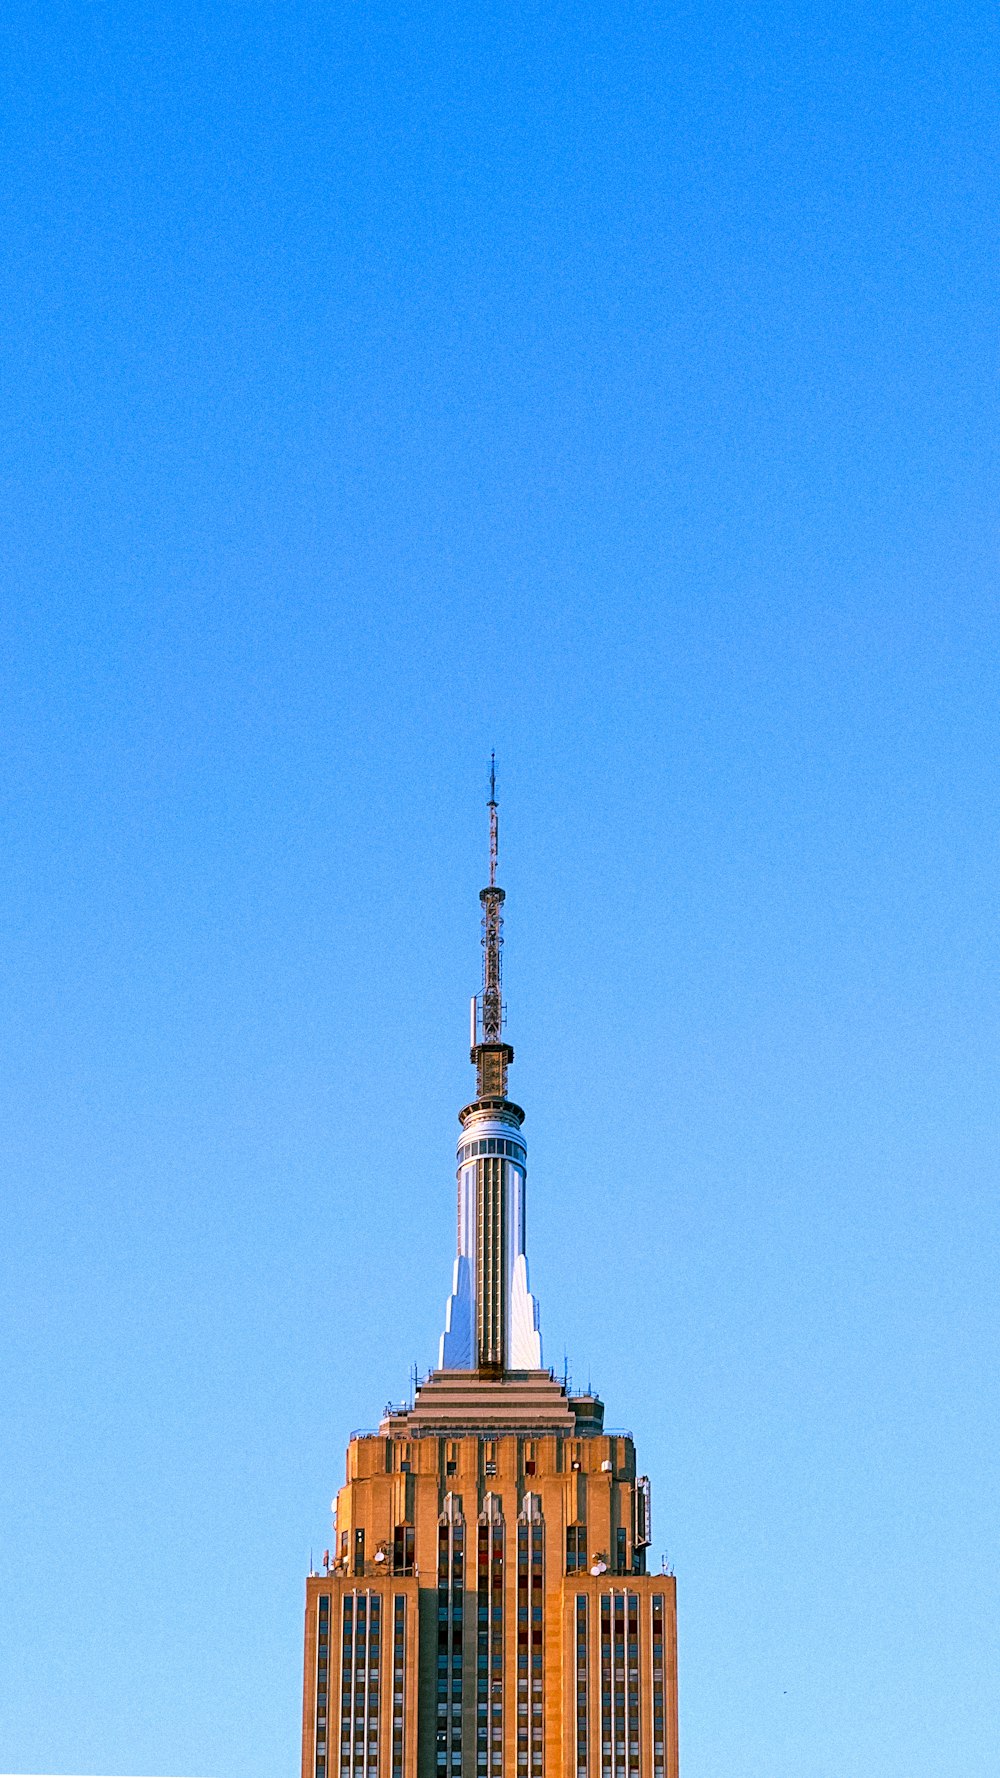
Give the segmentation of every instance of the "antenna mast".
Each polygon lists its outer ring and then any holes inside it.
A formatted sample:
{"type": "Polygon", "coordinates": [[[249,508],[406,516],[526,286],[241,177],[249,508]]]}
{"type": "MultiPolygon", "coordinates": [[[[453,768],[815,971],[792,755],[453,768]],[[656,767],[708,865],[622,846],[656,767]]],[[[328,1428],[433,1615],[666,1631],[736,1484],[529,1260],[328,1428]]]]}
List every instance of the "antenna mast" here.
{"type": "Polygon", "coordinates": [[[497,884],[498,848],[498,825],[495,758],[494,752],[491,756],[488,808],[489,814],[489,883],[480,892],[482,915],[483,983],[478,1002],[479,1019],[476,1018],[477,1001],[473,1002],[470,1021],[471,1059],[477,1068],[477,1096],[480,1100],[487,1097],[506,1098],[508,1065],[513,1059],[513,1049],[503,1038],[504,1013],[501,982],[501,954],[503,942],[503,907],[506,892],[497,884]]]}
{"type": "Polygon", "coordinates": [[[503,1016],[501,991],[502,905],[505,898],[503,890],[496,886],[498,851],[498,824],[495,779],[495,753],[491,753],[490,794],[488,804],[490,828],[490,863],[489,886],[481,892],[480,898],[483,909],[482,935],[483,957],[482,1033],[484,1043],[498,1043],[501,1039],[503,1016]]]}
{"type": "Polygon", "coordinates": [[[495,752],[491,752],[489,813],[490,819],[490,873],[489,882],[491,888],[495,887],[498,855],[498,830],[497,807],[495,792],[495,752]]]}

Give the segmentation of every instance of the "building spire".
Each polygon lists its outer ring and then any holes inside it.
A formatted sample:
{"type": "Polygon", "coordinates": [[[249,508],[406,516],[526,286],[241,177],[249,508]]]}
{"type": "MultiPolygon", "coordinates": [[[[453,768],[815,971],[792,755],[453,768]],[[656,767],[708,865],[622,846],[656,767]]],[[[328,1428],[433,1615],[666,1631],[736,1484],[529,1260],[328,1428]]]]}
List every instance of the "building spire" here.
{"type": "Polygon", "coordinates": [[[483,912],[482,920],[483,974],[482,1001],[482,1035],[484,1043],[500,1043],[503,1023],[503,1008],[501,988],[501,953],[503,942],[502,908],[506,893],[496,885],[498,854],[498,823],[495,787],[495,754],[491,754],[489,813],[490,852],[489,885],[480,895],[483,912]]]}
{"type": "Polygon", "coordinates": [[[495,790],[495,750],[491,755],[490,782],[490,796],[488,805],[490,817],[490,887],[495,887],[498,855],[498,832],[497,809],[495,790]]]}
{"type": "Polygon", "coordinates": [[[489,884],[481,891],[483,968],[482,989],[477,1009],[473,1009],[471,1059],[477,1068],[477,1095],[507,1097],[507,1068],[513,1059],[512,1047],[503,1041],[504,1010],[502,991],[503,906],[506,893],[496,883],[498,860],[498,807],[496,797],[495,752],[491,756],[489,810],[489,884]]]}
{"type": "Polygon", "coordinates": [[[440,1357],[441,1369],[472,1370],[488,1376],[542,1368],[537,1304],[529,1289],[525,1245],[526,1150],[522,1129],[524,1111],[507,1097],[507,1074],[515,1052],[503,1038],[504,1014],[501,977],[504,890],[497,885],[498,837],[495,754],[491,756],[489,794],[489,882],[481,891],[483,968],[482,991],[471,1003],[470,1058],[477,1070],[476,1098],[459,1113],[463,1134],[459,1144],[458,1189],[458,1250],[440,1357]]]}

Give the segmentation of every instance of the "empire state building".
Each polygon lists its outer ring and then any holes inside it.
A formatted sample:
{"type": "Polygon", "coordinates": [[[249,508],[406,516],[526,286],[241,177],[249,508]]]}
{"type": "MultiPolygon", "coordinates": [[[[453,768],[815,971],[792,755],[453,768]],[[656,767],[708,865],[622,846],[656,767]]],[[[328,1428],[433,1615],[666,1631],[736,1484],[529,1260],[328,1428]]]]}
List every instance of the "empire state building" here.
{"type": "Polygon", "coordinates": [[[497,803],[491,774],[489,884],[482,891],[483,987],[471,1007],[471,1058],[476,1070],[476,1096],[459,1112],[457,1249],[437,1367],[416,1390],[412,1406],[389,1411],[376,1432],[355,1434],[348,1445],[345,1482],[336,1499],[335,1542],[321,1573],[308,1576],[306,1596],[302,1778],[678,1778],[676,1600],[673,1576],[646,1574],[651,1489],[637,1469],[632,1435],[604,1429],[604,1405],[594,1394],[573,1394],[543,1366],[538,1306],[530,1291],[525,1242],[526,1151],[523,1110],[507,1096],[513,1049],[504,1039],[501,965],[504,892],[497,884],[497,803]]]}

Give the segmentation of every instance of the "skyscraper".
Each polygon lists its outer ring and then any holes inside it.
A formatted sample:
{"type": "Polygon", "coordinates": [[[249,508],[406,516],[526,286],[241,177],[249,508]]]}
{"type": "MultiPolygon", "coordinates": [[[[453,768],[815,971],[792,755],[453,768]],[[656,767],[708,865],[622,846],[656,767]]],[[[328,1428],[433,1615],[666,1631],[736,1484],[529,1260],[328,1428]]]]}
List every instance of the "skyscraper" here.
{"type": "Polygon", "coordinates": [[[529,1288],[525,1236],[526,1149],[521,1108],[506,1096],[513,1050],[504,1038],[501,961],[504,891],[497,886],[497,805],[491,772],[489,885],[482,890],[483,988],[471,1007],[471,1059],[476,1069],[476,1097],[459,1113],[457,1253],[437,1368],[417,1387],[412,1405],[389,1411],[376,1432],[355,1434],[348,1445],[346,1481],[337,1498],[333,1549],[306,1585],[302,1778],[677,1778],[676,1604],[673,1576],[645,1573],[650,1533],[650,1482],[637,1474],[632,1436],[604,1429],[604,1404],[593,1394],[574,1394],[543,1367],[538,1308],[529,1288]]]}

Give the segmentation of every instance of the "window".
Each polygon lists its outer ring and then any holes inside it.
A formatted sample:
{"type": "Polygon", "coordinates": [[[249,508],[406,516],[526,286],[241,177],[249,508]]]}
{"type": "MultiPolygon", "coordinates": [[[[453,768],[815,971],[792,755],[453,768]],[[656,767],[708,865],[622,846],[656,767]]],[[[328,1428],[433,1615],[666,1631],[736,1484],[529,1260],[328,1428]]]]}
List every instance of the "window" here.
{"type": "Polygon", "coordinates": [[[399,1575],[413,1575],[414,1567],[415,1532],[412,1525],[405,1524],[395,1527],[393,1543],[393,1572],[399,1575]]]}
{"type": "Polygon", "coordinates": [[[651,1540],[651,1495],[649,1477],[641,1476],[636,1479],[634,1497],[634,1543],[637,1548],[646,1548],[651,1540]]]}
{"type": "Polygon", "coordinates": [[[460,1166],[485,1154],[501,1155],[524,1164],[526,1160],[526,1151],[523,1145],[515,1141],[495,1138],[466,1143],[459,1148],[457,1158],[460,1166]]]}
{"type": "Polygon", "coordinates": [[[566,1527],[566,1573],[584,1572],[587,1567],[587,1528],[585,1524],[571,1524],[566,1527]]]}
{"type": "Polygon", "coordinates": [[[616,1531],[616,1573],[621,1574],[627,1573],[627,1535],[625,1527],[618,1527],[616,1531]]]}

